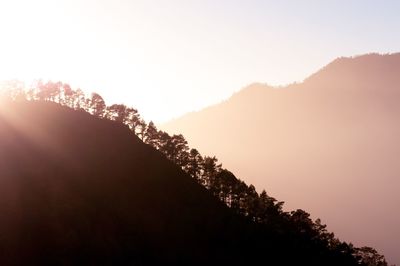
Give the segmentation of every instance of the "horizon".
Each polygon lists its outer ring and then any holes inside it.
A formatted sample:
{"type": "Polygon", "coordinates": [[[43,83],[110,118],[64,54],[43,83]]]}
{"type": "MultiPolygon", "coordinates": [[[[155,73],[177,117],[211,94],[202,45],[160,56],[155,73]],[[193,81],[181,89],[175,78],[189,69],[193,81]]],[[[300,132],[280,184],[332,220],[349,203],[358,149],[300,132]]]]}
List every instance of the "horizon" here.
{"type": "MultiPolygon", "coordinates": [[[[158,125],[162,125],[167,124],[181,118],[186,115],[193,113],[200,112],[210,107],[218,105],[228,100],[235,95],[240,92],[246,89],[255,85],[262,85],[270,88],[277,89],[284,89],[292,85],[301,84],[305,82],[309,78],[318,73],[326,67],[332,63],[339,59],[356,59],[360,57],[375,55],[384,56],[388,56],[393,55],[400,54],[400,50],[399,52],[385,53],[381,53],[373,52],[349,56],[338,56],[333,60],[322,66],[315,71],[299,81],[295,81],[288,83],[284,84],[280,84],[274,85],[267,82],[257,82],[257,81],[249,83],[241,87],[225,97],[226,98],[219,99],[215,102],[211,102],[204,106],[199,107],[177,115],[167,119],[167,120],[158,121],[144,116],[145,121],[151,121],[158,125]]],[[[64,80],[57,80],[38,78],[21,79],[15,78],[10,78],[6,79],[0,80],[0,87],[2,82],[6,84],[13,81],[22,82],[26,90],[30,85],[36,86],[34,85],[38,82],[62,82],[63,84],[74,85],[64,80]]],[[[71,88],[76,89],[81,89],[85,96],[89,97],[91,93],[98,93],[98,91],[91,90],[90,88],[84,88],[77,86],[71,86],[71,88]]],[[[130,105],[125,102],[121,101],[117,102],[112,102],[104,96],[105,103],[110,104],[125,104],[126,106],[135,108],[135,105],[130,105]]],[[[142,110],[138,110],[140,114],[142,110]]]]}
{"type": "Polygon", "coordinates": [[[304,4],[291,1],[276,3],[269,1],[252,1],[247,3],[224,1],[217,3],[210,1],[200,3],[193,1],[183,4],[178,1],[163,3],[139,1],[57,1],[42,0],[34,2],[20,0],[1,2],[0,33],[7,42],[1,44],[0,80],[13,79],[27,80],[38,79],[68,82],[74,87],[103,94],[108,103],[121,103],[137,107],[146,120],[153,120],[157,123],[165,122],[189,112],[198,110],[226,99],[245,86],[256,82],[279,86],[302,81],[336,58],[373,53],[395,53],[400,45],[400,37],[393,36],[398,20],[396,13],[400,4],[394,0],[379,4],[375,1],[339,1],[324,3],[309,1],[304,4]],[[340,20],[335,16],[341,14],[340,20]]]}

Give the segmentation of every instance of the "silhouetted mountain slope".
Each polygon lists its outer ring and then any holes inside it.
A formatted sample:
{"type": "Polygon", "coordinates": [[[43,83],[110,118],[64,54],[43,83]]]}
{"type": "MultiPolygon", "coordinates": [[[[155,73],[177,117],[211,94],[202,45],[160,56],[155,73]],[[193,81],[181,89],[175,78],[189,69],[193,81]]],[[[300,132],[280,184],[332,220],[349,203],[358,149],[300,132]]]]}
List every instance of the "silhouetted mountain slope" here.
{"type": "Polygon", "coordinates": [[[22,103],[0,103],[0,265],[154,265],[158,264],[211,265],[246,265],[258,263],[277,265],[355,265],[354,258],[329,251],[289,232],[277,232],[270,228],[257,225],[234,213],[159,152],[139,140],[126,126],[112,121],[99,119],[84,112],[76,111],[51,103],[26,102],[22,103]]]}
{"type": "Polygon", "coordinates": [[[253,184],[260,190],[265,188],[269,194],[285,201],[289,209],[304,208],[328,223],[329,228],[345,239],[352,239],[357,244],[373,245],[386,254],[390,261],[400,262],[397,250],[400,245],[400,215],[396,211],[400,203],[398,189],[400,185],[400,143],[398,139],[400,131],[400,54],[383,55],[372,54],[357,57],[337,59],[301,83],[279,88],[274,88],[261,84],[250,85],[223,102],[200,111],[187,114],[160,127],[170,133],[178,132],[183,134],[190,144],[205,154],[216,155],[225,167],[247,182],[253,184]]]}

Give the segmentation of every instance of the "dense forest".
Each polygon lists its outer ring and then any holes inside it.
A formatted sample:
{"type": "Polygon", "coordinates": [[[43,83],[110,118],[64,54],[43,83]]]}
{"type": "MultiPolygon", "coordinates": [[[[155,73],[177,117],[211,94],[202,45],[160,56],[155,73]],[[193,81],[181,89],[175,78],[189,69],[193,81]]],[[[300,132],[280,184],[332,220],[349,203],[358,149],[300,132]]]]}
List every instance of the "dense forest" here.
{"type": "Polygon", "coordinates": [[[11,100],[15,102],[33,101],[46,102],[53,102],[72,109],[86,112],[98,118],[110,120],[126,125],[142,141],[157,150],[191,177],[227,206],[235,214],[269,232],[274,232],[280,236],[282,240],[290,239],[300,250],[307,250],[318,251],[321,257],[331,258],[333,263],[345,265],[387,265],[384,257],[371,247],[355,247],[350,243],[342,242],[326,229],[326,225],[322,223],[320,219],[312,220],[309,213],[300,209],[289,212],[283,210],[283,203],[268,195],[266,191],[258,193],[253,185],[247,185],[228,170],[223,168],[216,157],[202,155],[196,149],[190,148],[183,135],[172,135],[157,129],[153,122],[146,123],[136,109],[120,104],[107,105],[101,95],[93,93],[88,97],[81,89],[73,89],[67,84],[59,82],[45,82],[39,81],[27,87],[24,83],[17,81],[9,81],[1,84],[1,93],[0,98],[4,101],[11,100]]]}

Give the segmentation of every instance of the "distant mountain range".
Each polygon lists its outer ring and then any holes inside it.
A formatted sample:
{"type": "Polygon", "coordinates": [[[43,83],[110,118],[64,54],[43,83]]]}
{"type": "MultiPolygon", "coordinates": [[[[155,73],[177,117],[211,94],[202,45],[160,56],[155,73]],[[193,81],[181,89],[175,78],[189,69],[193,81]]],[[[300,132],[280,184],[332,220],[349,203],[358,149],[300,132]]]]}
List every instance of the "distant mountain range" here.
{"type": "Polygon", "coordinates": [[[349,58],[339,58],[312,75],[303,82],[277,88],[257,83],[243,89],[224,102],[187,115],[160,126],[164,130],[171,133],[182,133],[193,147],[205,154],[217,156],[224,166],[246,182],[254,184],[258,190],[265,188],[270,195],[286,200],[286,207],[290,209],[305,208],[317,217],[321,217],[339,237],[351,239],[357,244],[361,243],[374,246],[386,255],[389,261],[400,263],[400,226],[400,85],[400,53],[383,55],[371,54],[349,58]]]}

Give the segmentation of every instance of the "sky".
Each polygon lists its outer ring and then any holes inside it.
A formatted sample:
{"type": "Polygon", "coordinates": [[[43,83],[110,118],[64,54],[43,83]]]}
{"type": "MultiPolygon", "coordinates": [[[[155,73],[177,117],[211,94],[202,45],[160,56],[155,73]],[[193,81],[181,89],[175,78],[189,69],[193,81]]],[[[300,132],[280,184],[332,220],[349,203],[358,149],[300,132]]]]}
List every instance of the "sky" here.
{"type": "Polygon", "coordinates": [[[103,95],[107,103],[123,103],[137,108],[145,119],[161,123],[189,112],[220,102],[247,85],[256,82],[280,85],[301,81],[337,57],[358,55],[373,52],[385,53],[398,52],[400,45],[400,15],[400,1],[388,0],[285,1],[187,0],[152,1],[118,0],[0,0],[0,79],[17,79],[29,81],[33,79],[60,80],[89,93],[95,91],[103,95]]]}

